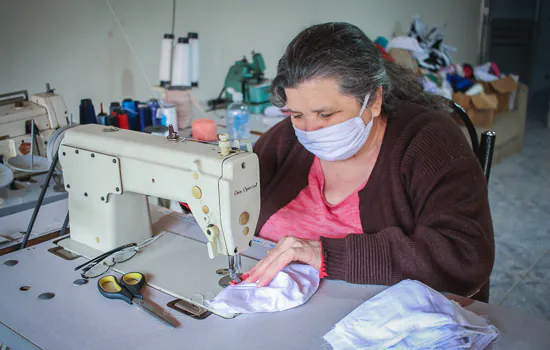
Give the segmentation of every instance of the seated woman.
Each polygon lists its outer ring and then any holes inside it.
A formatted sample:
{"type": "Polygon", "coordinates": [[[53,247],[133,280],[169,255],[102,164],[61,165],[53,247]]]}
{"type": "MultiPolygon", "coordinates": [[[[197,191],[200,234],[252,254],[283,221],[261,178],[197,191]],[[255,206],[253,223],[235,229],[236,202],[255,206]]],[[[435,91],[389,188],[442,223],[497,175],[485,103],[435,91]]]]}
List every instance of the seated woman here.
{"type": "Polygon", "coordinates": [[[449,114],[448,100],[424,93],[417,76],[407,69],[383,60],[374,43],[358,27],[345,23],[325,23],[305,29],[290,43],[279,62],[277,75],[272,84],[274,104],[288,107],[291,116],[278,124],[261,137],[255,147],[260,163],[261,189],[261,210],[256,235],[279,243],[249,273],[248,282],[258,281],[258,287],[267,285],[280,270],[293,261],[309,264],[319,270],[322,277],[362,284],[393,285],[404,279],[418,280],[442,292],[450,292],[487,301],[489,280],[494,260],[494,242],[486,182],[479,163],[468,142],[449,114]]]}

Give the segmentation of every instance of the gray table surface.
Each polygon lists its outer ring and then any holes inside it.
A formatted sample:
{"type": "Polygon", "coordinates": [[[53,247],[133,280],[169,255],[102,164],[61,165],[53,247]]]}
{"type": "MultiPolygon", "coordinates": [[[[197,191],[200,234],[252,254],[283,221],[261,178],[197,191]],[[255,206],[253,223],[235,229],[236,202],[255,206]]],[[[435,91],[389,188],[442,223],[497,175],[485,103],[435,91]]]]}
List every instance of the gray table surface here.
{"type": "MultiPolygon", "coordinates": [[[[226,348],[255,349],[324,349],[331,348],[321,338],[342,318],[385,287],[379,286],[354,285],[339,281],[322,281],[319,290],[305,305],[284,312],[242,315],[228,320],[213,315],[204,320],[195,320],[165,307],[174,298],[148,286],[144,291],[145,298],[168,312],[179,324],[176,329],[170,329],[147,314],[125,303],[104,298],[98,293],[95,279],[83,286],[74,286],[71,282],[81,276],[73,270],[84,258],[66,261],[46,251],[55,245],[50,241],[39,245],[0,257],[0,343],[13,344],[11,348],[80,349],[126,348],[139,349],[203,349],[226,348]],[[52,300],[41,300],[36,297],[43,292],[56,293],[52,300]],[[9,259],[19,260],[18,264],[12,267],[2,264],[9,259]],[[20,291],[21,286],[31,286],[28,291],[20,291]]],[[[550,347],[550,322],[528,316],[493,305],[477,302],[467,308],[481,315],[485,315],[503,334],[498,349],[541,349],[550,347]]],[[[175,233],[190,224],[180,217],[158,210],[152,213],[155,230],[162,228],[175,233]]],[[[265,254],[266,248],[254,245],[247,253],[258,258],[265,254]]]]}
{"type": "MultiPolygon", "coordinates": [[[[4,204],[0,207],[0,217],[10,215],[34,208],[41,191],[41,187],[46,179],[46,174],[39,175],[31,177],[36,182],[16,181],[25,187],[23,189],[13,190],[8,187],[0,189],[0,197],[5,200],[4,204]]],[[[68,198],[67,192],[58,192],[54,191],[55,180],[51,179],[50,184],[47,190],[44,198],[43,205],[68,198]]]]}

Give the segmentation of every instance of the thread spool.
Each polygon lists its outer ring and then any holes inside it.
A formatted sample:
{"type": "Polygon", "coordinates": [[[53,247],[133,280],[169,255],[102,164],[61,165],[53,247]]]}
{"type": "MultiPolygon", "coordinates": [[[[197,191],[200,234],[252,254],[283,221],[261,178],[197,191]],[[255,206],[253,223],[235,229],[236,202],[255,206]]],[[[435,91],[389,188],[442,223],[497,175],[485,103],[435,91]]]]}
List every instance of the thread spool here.
{"type": "Polygon", "coordinates": [[[189,44],[190,55],[191,79],[191,86],[198,88],[200,63],[199,58],[199,42],[198,33],[192,32],[188,32],[189,44]]]}
{"type": "Polygon", "coordinates": [[[189,43],[189,39],[184,37],[180,37],[175,47],[174,52],[172,71],[172,75],[171,86],[191,86],[191,73],[190,60],[189,43]]]}
{"type": "Polygon", "coordinates": [[[160,107],[159,102],[155,99],[150,99],[150,101],[148,103],[148,107],[149,107],[151,111],[152,121],[152,125],[161,125],[161,120],[157,118],[157,111],[160,107]]]}
{"type": "Polygon", "coordinates": [[[109,111],[109,115],[111,115],[113,111],[115,111],[121,109],[121,106],[119,102],[111,102],[110,104],[109,111]]]}
{"type": "Polygon", "coordinates": [[[217,126],[215,121],[208,119],[197,119],[192,122],[192,137],[195,139],[205,141],[218,141],[217,130],[217,126]]]}
{"type": "Polygon", "coordinates": [[[164,38],[162,39],[161,46],[161,50],[159,72],[159,76],[160,84],[163,88],[170,85],[171,71],[172,51],[174,35],[172,34],[164,34],[164,38]]]}
{"type": "Polygon", "coordinates": [[[80,117],[80,124],[82,125],[89,124],[93,124],[97,123],[97,121],[94,107],[91,99],[82,99],[79,107],[80,117]]]}
{"type": "Polygon", "coordinates": [[[104,112],[103,107],[103,103],[100,103],[100,112],[97,116],[97,123],[102,125],[106,125],[106,119],[107,115],[104,112]]]}
{"type": "Polygon", "coordinates": [[[162,122],[160,123],[164,126],[173,125],[175,131],[179,130],[178,129],[178,120],[175,105],[166,104],[165,105],[157,110],[157,118],[160,118],[162,122]]]}
{"type": "Polygon", "coordinates": [[[114,112],[116,115],[118,127],[122,129],[126,129],[129,130],[128,114],[124,111],[123,110],[119,110],[114,112]]]}
{"type": "Polygon", "coordinates": [[[186,137],[191,136],[192,130],[192,110],[191,89],[189,88],[180,89],[181,88],[171,89],[166,90],[165,95],[165,102],[174,105],[176,109],[177,119],[178,120],[177,124],[179,128],[180,132],[180,136],[186,137]]]}
{"type": "Polygon", "coordinates": [[[138,112],[140,125],[139,130],[143,132],[147,126],[151,126],[152,124],[152,118],[151,109],[145,104],[140,104],[138,107],[138,112]]]}
{"type": "Polygon", "coordinates": [[[107,126],[111,126],[118,127],[118,120],[116,116],[117,115],[110,115],[105,118],[105,125],[107,126]]]}
{"type": "Polygon", "coordinates": [[[127,115],[127,118],[130,130],[134,130],[138,131],[139,129],[139,123],[136,109],[136,105],[134,101],[129,98],[125,98],[122,103],[122,107],[124,111],[127,115]]]}

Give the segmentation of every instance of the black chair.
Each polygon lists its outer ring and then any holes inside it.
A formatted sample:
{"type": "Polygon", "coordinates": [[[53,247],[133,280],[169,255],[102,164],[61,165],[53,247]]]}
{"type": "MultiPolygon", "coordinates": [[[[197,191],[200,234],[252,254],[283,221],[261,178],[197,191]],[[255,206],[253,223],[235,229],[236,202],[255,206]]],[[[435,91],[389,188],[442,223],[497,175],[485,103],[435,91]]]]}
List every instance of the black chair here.
{"type": "Polygon", "coordinates": [[[471,140],[473,150],[479,160],[487,182],[488,184],[490,175],[496,136],[495,132],[491,131],[492,130],[484,131],[481,135],[481,142],[478,137],[477,131],[472,122],[463,108],[454,102],[451,101],[451,107],[455,115],[459,117],[466,127],[471,140]]]}

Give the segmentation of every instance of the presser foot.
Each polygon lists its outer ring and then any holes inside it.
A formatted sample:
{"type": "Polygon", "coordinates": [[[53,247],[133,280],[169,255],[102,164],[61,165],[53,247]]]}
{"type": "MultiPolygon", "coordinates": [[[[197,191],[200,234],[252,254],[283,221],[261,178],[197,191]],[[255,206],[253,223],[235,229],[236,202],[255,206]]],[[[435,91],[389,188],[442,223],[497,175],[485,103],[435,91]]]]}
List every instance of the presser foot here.
{"type": "Polygon", "coordinates": [[[219,286],[220,286],[223,288],[224,288],[232,284],[231,282],[235,281],[236,283],[240,283],[241,281],[241,276],[243,275],[242,273],[238,273],[236,278],[232,278],[230,275],[226,275],[221,278],[218,282],[219,286]]]}

